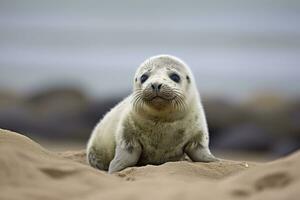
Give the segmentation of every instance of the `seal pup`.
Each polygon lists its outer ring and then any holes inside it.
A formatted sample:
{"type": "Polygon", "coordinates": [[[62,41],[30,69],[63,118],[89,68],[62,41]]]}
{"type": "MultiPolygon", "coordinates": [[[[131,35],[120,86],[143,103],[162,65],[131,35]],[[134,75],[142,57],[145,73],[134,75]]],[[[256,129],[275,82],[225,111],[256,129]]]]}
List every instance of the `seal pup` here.
{"type": "Polygon", "coordinates": [[[107,170],[111,173],[116,172],[131,166],[151,164],[157,165],[170,161],[177,161],[182,159],[186,153],[192,161],[199,162],[210,162],[219,160],[211,154],[209,147],[209,134],[205,114],[200,99],[193,74],[187,65],[181,60],[173,56],[167,55],[159,55],[150,58],[143,62],[137,70],[134,79],[133,93],[117,105],[97,124],[92,133],[87,146],[87,160],[90,165],[101,170],[107,170]]]}

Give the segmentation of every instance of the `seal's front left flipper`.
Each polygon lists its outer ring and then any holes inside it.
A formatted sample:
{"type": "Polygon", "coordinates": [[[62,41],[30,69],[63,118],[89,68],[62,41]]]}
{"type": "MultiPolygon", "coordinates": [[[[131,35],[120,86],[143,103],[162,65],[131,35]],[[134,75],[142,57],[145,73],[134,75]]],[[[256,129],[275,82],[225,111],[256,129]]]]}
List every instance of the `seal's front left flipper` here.
{"type": "Polygon", "coordinates": [[[192,141],[186,146],[185,151],[188,156],[189,156],[192,161],[197,162],[212,162],[219,161],[219,159],[214,156],[210,151],[208,146],[203,146],[200,142],[192,141]]]}

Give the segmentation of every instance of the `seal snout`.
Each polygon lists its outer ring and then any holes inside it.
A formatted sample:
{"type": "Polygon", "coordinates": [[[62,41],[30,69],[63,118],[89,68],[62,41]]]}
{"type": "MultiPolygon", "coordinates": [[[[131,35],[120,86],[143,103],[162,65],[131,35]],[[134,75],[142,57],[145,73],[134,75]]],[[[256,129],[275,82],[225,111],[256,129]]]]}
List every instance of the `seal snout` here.
{"type": "Polygon", "coordinates": [[[148,84],[148,85],[143,91],[143,99],[144,99],[149,102],[148,103],[152,102],[152,104],[154,100],[156,100],[160,99],[160,101],[169,101],[173,99],[174,98],[174,94],[171,87],[166,84],[163,83],[158,81],[156,81],[148,84]]]}
{"type": "Polygon", "coordinates": [[[151,86],[153,90],[153,92],[160,92],[160,90],[163,84],[162,83],[154,82],[156,83],[151,83],[151,86]]]}

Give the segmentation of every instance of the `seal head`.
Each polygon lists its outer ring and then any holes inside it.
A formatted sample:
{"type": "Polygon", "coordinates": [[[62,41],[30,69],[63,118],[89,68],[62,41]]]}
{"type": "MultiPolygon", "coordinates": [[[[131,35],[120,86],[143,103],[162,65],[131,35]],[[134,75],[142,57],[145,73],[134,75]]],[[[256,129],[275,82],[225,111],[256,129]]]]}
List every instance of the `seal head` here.
{"type": "Polygon", "coordinates": [[[135,111],[146,114],[158,117],[168,114],[182,114],[188,110],[188,105],[195,93],[193,93],[194,87],[191,83],[192,75],[184,62],[172,56],[164,55],[151,57],[140,65],[135,75],[134,89],[132,103],[135,111]]]}

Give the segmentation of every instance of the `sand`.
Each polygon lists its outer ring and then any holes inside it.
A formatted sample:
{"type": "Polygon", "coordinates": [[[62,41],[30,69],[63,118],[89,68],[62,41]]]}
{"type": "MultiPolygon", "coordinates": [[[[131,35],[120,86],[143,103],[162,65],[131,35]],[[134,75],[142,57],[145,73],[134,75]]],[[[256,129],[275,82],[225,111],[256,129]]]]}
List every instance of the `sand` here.
{"type": "Polygon", "coordinates": [[[126,199],[130,200],[141,199],[176,199],[180,200],[185,199],[231,199],[300,199],[300,152],[276,161],[261,164],[242,161],[233,161],[225,160],[215,163],[194,163],[186,161],[168,163],[158,166],[133,167],[112,175],[92,168],[85,164],[85,151],[56,153],[48,151],[28,138],[16,133],[0,129],[0,199],[7,200],[20,199],[24,200],[28,199],[32,200],[39,199],[45,200],[52,199],[58,200],[75,199],[126,199]]]}

